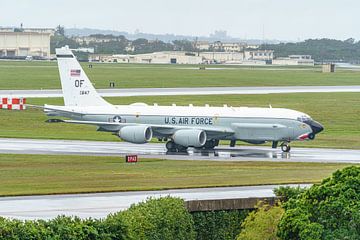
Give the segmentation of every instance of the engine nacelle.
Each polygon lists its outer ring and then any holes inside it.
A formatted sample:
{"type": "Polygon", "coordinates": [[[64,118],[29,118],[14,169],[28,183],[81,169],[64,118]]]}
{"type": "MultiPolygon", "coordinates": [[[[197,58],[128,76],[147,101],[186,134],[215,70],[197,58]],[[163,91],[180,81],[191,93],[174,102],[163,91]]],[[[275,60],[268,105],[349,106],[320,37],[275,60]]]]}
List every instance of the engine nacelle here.
{"type": "Polygon", "coordinates": [[[118,136],[125,141],[139,144],[148,142],[152,139],[153,133],[151,127],[147,126],[125,126],[120,129],[118,133],[118,136]]]}
{"type": "Polygon", "coordinates": [[[184,129],[176,131],[173,135],[173,140],[175,143],[185,147],[201,147],[206,143],[207,135],[206,137],[206,132],[202,130],[192,129],[184,129]]]}

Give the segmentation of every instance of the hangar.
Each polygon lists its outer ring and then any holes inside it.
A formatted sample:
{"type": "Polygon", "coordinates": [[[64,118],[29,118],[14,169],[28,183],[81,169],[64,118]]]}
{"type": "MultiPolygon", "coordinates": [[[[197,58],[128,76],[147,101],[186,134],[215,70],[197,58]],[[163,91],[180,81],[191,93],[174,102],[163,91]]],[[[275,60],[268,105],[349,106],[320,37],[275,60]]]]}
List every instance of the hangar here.
{"type": "Polygon", "coordinates": [[[30,28],[26,29],[20,28],[0,28],[0,57],[5,58],[11,58],[31,56],[35,57],[50,58],[50,38],[54,33],[54,29],[40,29],[30,28]]]}
{"type": "Polygon", "coordinates": [[[130,55],[126,54],[106,55],[93,54],[89,57],[94,61],[107,62],[130,63],[141,63],[164,64],[198,64],[205,63],[210,64],[214,63],[231,64],[246,64],[250,65],[261,64],[265,64],[273,59],[273,51],[267,50],[256,50],[254,54],[254,51],[234,52],[193,52],[171,51],[158,52],[142,54],[130,55]]]}
{"type": "Polygon", "coordinates": [[[97,60],[103,62],[109,62],[130,63],[142,63],[165,64],[198,64],[202,63],[202,57],[197,55],[193,53],[169,51],[159,52],[131,55],[96,55],[92,56],[92,60],[97,60]]]}

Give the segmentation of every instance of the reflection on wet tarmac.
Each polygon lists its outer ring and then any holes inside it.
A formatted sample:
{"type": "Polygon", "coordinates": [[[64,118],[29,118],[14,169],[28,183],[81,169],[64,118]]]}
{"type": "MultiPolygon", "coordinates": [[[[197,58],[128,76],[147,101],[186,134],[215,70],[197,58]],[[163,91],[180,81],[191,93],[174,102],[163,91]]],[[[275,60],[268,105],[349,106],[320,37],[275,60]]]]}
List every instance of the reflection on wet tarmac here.
{"type": "Polygon", "coordinates": [[[274,159],[281,158],[290,159],[290,153],[281,153],[277,150],[269,148],[269,150],[259,149],[260,150],[252,149],[243,149],[235,148],[237,149],[221,148],[217,148],[213,150],[204,150],[194,149],[190,148],[190,149],[184,152],[166,152],[165,155],[174,156],[199,156],[206,157],[237,158],[259,158],[274,159]]]}

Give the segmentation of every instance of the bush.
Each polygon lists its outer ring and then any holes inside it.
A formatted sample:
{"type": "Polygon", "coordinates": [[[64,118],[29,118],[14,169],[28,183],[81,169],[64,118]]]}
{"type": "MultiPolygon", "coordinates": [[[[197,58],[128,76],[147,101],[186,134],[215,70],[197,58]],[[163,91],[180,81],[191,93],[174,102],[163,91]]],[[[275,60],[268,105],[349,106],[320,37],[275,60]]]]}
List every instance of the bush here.
{"type": "Polygon", "coordinates": [[[194,221],[195,230],[197,234],[196,239],[201,240],[232,240],[236,238],[240,231],[241,222],[245,219],[249,212],[248,210],[233,210],[231,211],[223,211],[201,212],[196,212],[192,213],[194,221]]]}
{"type": "Polygon", "coordinates": [[[256,210],[250,213],[243,222],[241,226],[242,230],[237,239],[240,240],[274,240],[278,239],[277,236],[277,226],[285,210],[278,204],[274,206],[270,206],[265,204],[259,203],[256,210]]]}
{"type": "Polygon", "coordinates": [[[342,170],[336,171],[331,178],[324,179],[320,185],[314,185],[302,194],[297,199],[291,199],[284,205],[285,209],[285,213],[280,222],[278,235],[283,239],[359,239],[360,233],[360,167],[349,167],[342,170]]]}
{"type": "Polygon", "coordinates": [[[281,186],[279,187],[274,189],[274,193],[276,196],[281,198],[281,201],[286,202],[290,199],[292,198],[296,198],[307,189],[305,188],[300,188],[300,186],[296,187],[285,186],[281,186]]]}
{"type": "Polygon", "coordinates": [[[127,210],[112,216],[123,218],[128,228],[130,238],[138,240],[147,239],[171,239],[182,240],[180,239],[188,240],[195,239],[195,233],[193,227],[193,223],[191,215],[188,212],[184,205],[184,201],[180,198],[165,197],[158,199],[153,199],[151,198],[144,202],[132,206],[127,210]]]}
{"type": "Polygon", "coordinates": [[[49,232],[43,225],[44,221],[28,221],[12,220],[1,218],[0,221],[0,239],[4,239],[15,240],[22,239],[31,240],[46,239],[47,236],[49,236],[49,232]]]}
{"type": "Polygon", "coordinates": [[[123,239],[127,239],[125,226],[122,220],[117,218],[115,223],[113,217],[108,217],[105,221],[89,219],[82,220],[76,217],[75,218],[63,216],[58,216],[57,218],[47,221],[40,220],[36,221],[22,221],[16,220],[0,219],[0,239],[23,240],[60,240],[65,239],[70,240],[74,239],[78,240],[90,240],[94,239],[108,240],[115,239],[119,240],[123,239]]]}
{"type": "MultiPolygon", "coordinates": [[[[123,236],[121,235],[116,235],[107,228],[106,224],[107,222],[102,220],[88,219],[83,220],[77,217],[72,218],[72,217],[60,216],[56,218],[45,223],[45,227],[51,232],[49,234],[51,239],[57,239],[78,240],[107,239],[125,239],[121,237],[113,237],[116,236],[123,236]]],[[[121,225],[122,221],[119,219],[117,225],[121,225]]]]}

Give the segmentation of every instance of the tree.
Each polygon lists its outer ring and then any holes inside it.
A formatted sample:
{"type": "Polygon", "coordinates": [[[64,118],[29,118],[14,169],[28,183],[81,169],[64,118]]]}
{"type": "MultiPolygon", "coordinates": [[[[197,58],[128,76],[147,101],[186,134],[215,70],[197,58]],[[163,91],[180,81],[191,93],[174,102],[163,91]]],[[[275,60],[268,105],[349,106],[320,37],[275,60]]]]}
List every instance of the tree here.
{"type": "Polygon", "coordinates": [[[302,42],[292,43],[269,44],[265,44],[260,47],[262,49],[270,49],[274,50],[276,57],[286,57],[289,55],[297,54],[304,55],[312,55],[312,58],[318,61],[339,61],[360,62],[360,46],[359,42],[355,43],[354,39],[350,38],[344,41],[332,39],[309,39],[302,42]]]}
{"type": "Polygon", "coordinates": [[[314,185],[303,193],[297,198],[290,199],[287,203],[284,204],[285,211],[284,215],[279,224],[279,230],[278,234],[281,239],[298,239],[302,240],[331,239],[359,239],[360,233],[360,167],[353,166],[335,172],[331,177],[324,180],[318,185],[314,185]]]}
{"type": "Polygon", "coordinates": [[[65,36],[65,30],[63,26],[59,25],[56,27],[56,31],[55,32],[56,34],[61,36],[65,36]]]}
{"type": "Polygon", "coordinates": [[[197,240],[234,240],[241,230],[240,225],[244,220],[248,214],[250,210],[228,210],[230,211],[223,210],[218,211],[213,211],[195,212],[191,213],[194,221],[194,226],[197,240]]]}
{"type": "Polygon", "coordinates": [[[196,50],[195,49],[194,46],[192,42],[188,40],[175,40],[173,41],[174,49],[174,50],[179,51],[177,50],[182,51],[187,51],[191,52],[196,50]]]}
{"type": "Polygon", "coordinates": [[[195,235],[192,217],[185,207],[183,200],[179,198],[167,197],[163,197],[158,199],[149,198],[144,202],[132,205],[129,209],[114,216],[112,216],[123,220],[128,227],[130,239],[144,240],[151,239],[160,239],[158,240],[167,239],[188,240],[195,239],[195,235]]]}
{"type": "Polygon", "coordinates": [[[303,188],[299,187],[301,186],[295,187],[285,186],[281,186],[279,187],[274,189],[274,193],[276,196],[281,198],[281,201],[286,202],[290,199],[295,198],[296,198],[307,189],[303,188]]]}
{"type": "Polygon", "coordinates": [[[266,204],[259,203],[256,210],[249,214],[241,225],[242,229],[240,234],[238,236],[237,240],[274,240],[278,239],[277,234],[277,226],[284,212],[284,211],[280,204],[276,204],[275,206],[270,206],[266,204]]]}

